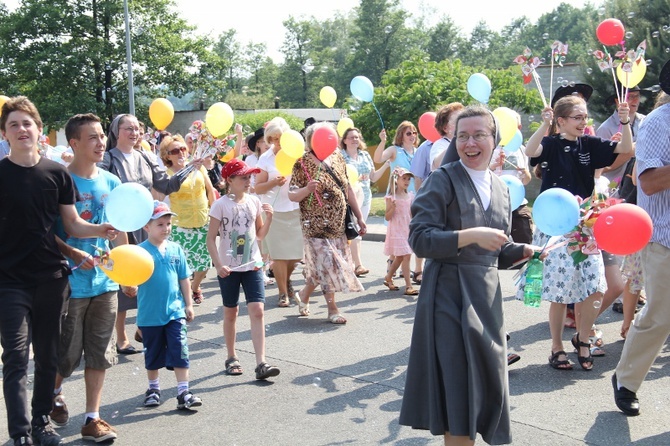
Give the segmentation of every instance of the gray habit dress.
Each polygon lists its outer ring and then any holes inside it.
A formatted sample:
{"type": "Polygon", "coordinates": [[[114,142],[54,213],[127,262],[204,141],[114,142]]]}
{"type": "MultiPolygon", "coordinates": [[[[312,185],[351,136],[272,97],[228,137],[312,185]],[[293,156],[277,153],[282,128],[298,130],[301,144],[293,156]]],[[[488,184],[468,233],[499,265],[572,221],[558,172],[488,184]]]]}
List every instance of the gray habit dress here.
{"type": "Polygon", "coordinates": [[[417,429],[429,429],[433,435],[442,435],[446,432],[456,436],[468,436],[474,440],[478,432],[488,444],[505,444],[511,442],[509,411],[505,332],[503,323],[502,300],[498,274],[498,262],[503,269],[523,257],[523,245],[508,243],[496,252],[484,250],[477,245],[470,245],[458,250],[458,229],[488,226],[510,233],[511,211],[507,186],[493,174],[490,206],[485,212],[481,205],[478,193],[460,161],[442,166],[430,175],[418,193],[413,204],[409,241],[416,255],[427,259],[415,317],[405,388],[399,422],[417,429]]]}

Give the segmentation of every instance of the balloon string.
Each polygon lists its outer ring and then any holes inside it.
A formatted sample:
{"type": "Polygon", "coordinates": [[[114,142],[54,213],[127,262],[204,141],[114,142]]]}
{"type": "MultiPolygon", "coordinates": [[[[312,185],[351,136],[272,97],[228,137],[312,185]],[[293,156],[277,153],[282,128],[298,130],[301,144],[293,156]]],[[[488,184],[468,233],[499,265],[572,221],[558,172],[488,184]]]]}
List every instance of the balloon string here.
{"type": "MultiPolygon", "coordinates": [[[[314,195],[316,195],[317,199],[318,202],[320,206],[324,206],[323,205],[317,191],[313,192],[315,193],[310,193],[310,197],[308,203],[308,207],[312,208],[311,207],[311,205],[314,195]]],[[[304,170],[308,179],[308,181],[312,181],[310,176],[301,159],[301,163],[304,170]]],[[[321,163],[318,168],[318,169],[316,178],[317,182],[320,176],[321,168],[321,163]]]]}
{"type": "Polygon", "coordinates": [[[381,115],[379,111],[374,103],[375,102],[371,102],[372,105],[377,114],[381,124],[383,130],[384,128],[385,130],[385,126],[381,115]]]}

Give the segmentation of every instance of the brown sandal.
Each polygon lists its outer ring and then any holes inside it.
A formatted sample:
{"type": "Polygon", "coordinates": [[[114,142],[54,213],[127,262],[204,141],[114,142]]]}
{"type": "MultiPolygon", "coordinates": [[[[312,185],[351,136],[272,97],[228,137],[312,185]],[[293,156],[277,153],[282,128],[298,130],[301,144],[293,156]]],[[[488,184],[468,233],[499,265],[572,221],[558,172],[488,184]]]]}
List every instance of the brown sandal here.
{"type": "Polygon", "coordinates": [[[192,297],[193,301],[194,304],[199,305],[201,304],[203,300],[203,296],[201,288],[197,290],[193,291],[192,297]]]}
{"type": "Polygon", "coordinates": [[[407,286],[405,290],[404,295],[409,296],[415,296],[419,294],[419,291],[415,289],[411,286],[407,286]]]}
{"type": "Polygon", "coordinates": [[[383,284],[389,288],[389,290],[394,291],[399,290],[399,287],[394,284],[392,278],[388,279],[386,277],[383,283],[383,284]]]}

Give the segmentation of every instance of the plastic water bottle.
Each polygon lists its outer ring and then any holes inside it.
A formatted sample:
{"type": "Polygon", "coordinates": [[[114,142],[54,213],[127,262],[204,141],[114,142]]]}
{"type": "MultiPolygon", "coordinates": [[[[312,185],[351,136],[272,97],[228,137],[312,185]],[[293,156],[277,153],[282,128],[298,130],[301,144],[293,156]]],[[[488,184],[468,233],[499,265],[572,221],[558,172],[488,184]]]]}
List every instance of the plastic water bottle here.
{"type": "Polygon", "coordinates": [[[539,257],[539,253],[535,252],[531,260],[529,261],[526,272],[526,281],[524,289],[524,305],[532,307],[539,307],[542,298],[543,264],[539,257]]]}

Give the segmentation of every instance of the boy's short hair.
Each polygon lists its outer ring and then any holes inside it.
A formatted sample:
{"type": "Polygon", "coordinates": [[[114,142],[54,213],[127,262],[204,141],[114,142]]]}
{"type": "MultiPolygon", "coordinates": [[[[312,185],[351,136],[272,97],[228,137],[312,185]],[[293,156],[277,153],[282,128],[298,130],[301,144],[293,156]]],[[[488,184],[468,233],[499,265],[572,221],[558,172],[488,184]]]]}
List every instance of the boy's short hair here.
{"type": "Polygon", "coordinates": [[[67,122],[65,127],[65,131],[66,139],[68,142],[72,139],[80,139],[80,130],[82,126],[91,123],[101,123],[101,119],[96,115],[92,113],[88,113],[86,114],[77,114],[70,118],[67,122]]]}
{"type": "Polygon", "coordinates": [[[22,111],[30,115],[34,122],[41,128],[44,126],[36,106],[25,96],[18,96],[9,99],[4,104],[0,112],[0,130],[5,131],[6,129],[6,124],[9,114],[15,111],[22,111]]]}

